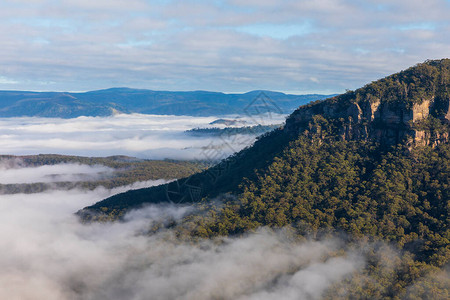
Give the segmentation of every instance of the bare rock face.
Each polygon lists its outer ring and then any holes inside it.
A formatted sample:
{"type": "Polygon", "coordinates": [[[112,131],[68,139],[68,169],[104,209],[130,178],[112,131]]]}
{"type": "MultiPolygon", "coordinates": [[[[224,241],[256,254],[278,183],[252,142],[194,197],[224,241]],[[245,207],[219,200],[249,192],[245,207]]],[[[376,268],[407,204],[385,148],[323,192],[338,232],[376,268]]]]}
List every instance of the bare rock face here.
{"type": "Polygon", "coordinates": [[[450,82],[446,82],[450,76],[450,59],[437,61],[430,61],[366,86],[358,90],[328,99],[321,102],[300,107],[286,121],[285,131],[294,134],[307,134],[313,136],[323,135],[323,131],[320,127],[327,126],[333,129],[336,136],[344,140],[372,140],[387,145],[394,145],[400,143],[405,143],[411,146],[418,145],[435,145],[449,142],[449,134],[447,125],[436,128],[436,124],[430,126],[429,117],[433,117],[435,121],[450,125],[450,82]]]}
{"type": "MultiPolygon", "coordinates": [[[[449,141],[449,133],[432,133],[415,129],[414,124],[425,119],[431,114],[433,106],[433,97],[409,107],[401,103],[383,103],[381,100],[377,102],[348,103],[347,105],[331,101],[325,101],[314,106],[301,108],[294,113],[286,122],[285,130],[292,132],[299,133],[308,130],[308,132],[318,132],[318,129],[313,129],[314,117],[320,115],[331,121],[336,121],[341,127],[339,131],[340,138],[346,140],[361,139],[366,140],[370,139],[383,144],[392,145],[405,141],[411,144],[420,145],[430,145],[437,144],[449,141]]],[[[443,119],[450,121],[450,110],[447,110],[445,115],[439,116],[443,119]]]]}
{"type": "Polygon", "coordinates": [[[415,130],[414,133],[412,144],[416,145],[425,146],[436,146],[443,143],[448,143],[450,139],[449,138],[449,132],[433,132],[422,130],[415,130]]]}
{"type": "Polygon", "coordinates": [[[422,104],[418,104],[414,105],[413,110],[412,108],[410,119],[412,119],[413,122],[423,119],[427,118],[430,113],[431,104],[433,103],[434,98],[427,100],[423,100],[422,104]]]}
{"type": "Polygon", "coordinates": [[[360,107],[357,103],[354,103],[350,104],[346,112],[348,116],[352,118],[352,122],[358,123],[361,121],[363,114],[363,113],[360,107]]]}
{"type": "Polygon", "coordinates": [[[380,99],[376,99],[374,102],[366,101],[363,105],[364,108],[363,111],[364,112],[363,117],[368,120],[372,121],[377,117],[379,117],[379,111],[378,109],[380,105],[380,99]]]}

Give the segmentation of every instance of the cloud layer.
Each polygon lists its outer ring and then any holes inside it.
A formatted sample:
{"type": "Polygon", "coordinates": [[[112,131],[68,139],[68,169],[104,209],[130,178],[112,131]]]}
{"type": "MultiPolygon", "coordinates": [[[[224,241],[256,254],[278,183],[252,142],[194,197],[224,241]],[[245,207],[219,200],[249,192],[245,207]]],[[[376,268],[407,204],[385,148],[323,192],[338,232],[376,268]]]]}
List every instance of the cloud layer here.
{"type": "MultiPolygon", "coordinates": [[[[9,154],[18,155],[55,153],[72,155],[93,156],[126,155],[152,159],[188,159],[207,160],[213,150],[214,156],[220,159],[251,144],[256,136],[247,135],[243,136],[201,137],[188,135],[183,132],[189,129],[200,127],[208,127],[210,122],[215,120],[215,117],[163,116],[133,114],[131,115],[117,115],[109,117],[81,117],[73,119],[23,118],[6,118],[0,119],[0,148],[3,154],[9,154]]],[[[264,119],[265,124],[283,123],[285,116],[272,114],[269,118],[264,119]]],[[[248,119],[251,125],[252,120],[248,119]]]]}
{"type": "Polygon", "coordinates": [[[354,89],[364,84],[427,59],[442,58],[450,54],[449,23],[450,2],[446,0],[419,0],[371,1],[339,0],[303,1],[293,0],[236,1],[232,0],[204,1],[191,0],[157,1],[134,0],[90,1],[11,0],[0,2],[0,89],[70,90],[88,90],[116,86],[127,86],[171,90],[189,90],[202,89],[222,91],[246,91],[259,88],[295,92],[341,92],[346,88],[354,89]]]}

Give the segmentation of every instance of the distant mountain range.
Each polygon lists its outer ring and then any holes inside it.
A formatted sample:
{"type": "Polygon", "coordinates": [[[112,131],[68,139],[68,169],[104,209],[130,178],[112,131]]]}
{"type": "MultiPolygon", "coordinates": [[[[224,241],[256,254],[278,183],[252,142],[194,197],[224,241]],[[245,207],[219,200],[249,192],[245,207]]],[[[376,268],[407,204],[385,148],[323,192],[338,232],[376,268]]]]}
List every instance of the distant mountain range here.
{"type": "Polygon", "coordinates": [[[40,92],[18,91],[0,91],[0,117],[11,117],[30,116],[72,118],[82,116],[108,116],[117,113],[131,113],[203,116],[237,114],[265,112],[289,113],[301,105],[317,100],[328,98],[333,95],[310,94],[306,95],[294,95],[268,91],[253,91],[241,94],[228,94],[217,92],[199,91],[177,92],[144,90],[146,89],[113,88],[109,89],[78,93],[66,92],[40,92]]]}

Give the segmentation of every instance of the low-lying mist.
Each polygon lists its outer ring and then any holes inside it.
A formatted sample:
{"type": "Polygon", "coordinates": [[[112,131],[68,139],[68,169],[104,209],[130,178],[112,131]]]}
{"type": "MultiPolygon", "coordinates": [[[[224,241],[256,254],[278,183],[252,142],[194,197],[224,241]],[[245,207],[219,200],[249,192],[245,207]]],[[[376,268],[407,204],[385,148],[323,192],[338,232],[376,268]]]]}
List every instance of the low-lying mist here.
{"type": "Polygon", "coordinates": [[[112,176],[114,169],[100,165],[96,165],[92,166],[79,164],[68,164],[48,165],[33,167],[24,167],[20,165],[12,166],[7,161],[6,165],[0,162],[0,184],[11,184],[34,183],[68,182],[89,181],[93,181],[112,176]]]}
{"type": "Polygon", "coordinates": [[[323,257],[335,250],[339,243],[335,240],[294,242],[286,234],[262,230],[243,238],[229,239],[222,243],[204,241],[196,245],[176,241],[169,231],[146,236],[152,224],[164,218],[178,219],[192,211],[192,207],[179,207],[172,205],[150,206],[143,210],[129,214],[125,223],[114,223],[81,225],[72,213],[78,209],[119,191],[97,190],[89,192],[79,190],[55,191],[30,195],[20,194],[1,196],[0,207],[0,222],[2,230],[0,234],[0,299],[210,299],[317,299],[328,286],[363,266],[363,259],[357,255],[331,258],[323,262],[323,257]]]}
{"type": "MultiPolygon", "coordinates": [[[[187,135],[184,131],[195,128],[203,128],[215,126],[208,124],[218,118],[211,117],[172,116],[131,114],[121,114],[108,117],[80,117],[72,119],[25,117],[19,118],[0,118],[0,144],[1,154],[24,155],[44,153],[52,153],[83,156],[96,156],[127,155],[150,159],[204,159],[205,148],[213,146],[223,152],[222,158],[253,143],[255,136],[251,135],[226,137],[197,136],[187,135]]],[[[264,117],[253,118],[249,117],[241,117],[249,125],[259,124],[266,125],[283,123],[285,116],[272,114],[264,117]]]]}

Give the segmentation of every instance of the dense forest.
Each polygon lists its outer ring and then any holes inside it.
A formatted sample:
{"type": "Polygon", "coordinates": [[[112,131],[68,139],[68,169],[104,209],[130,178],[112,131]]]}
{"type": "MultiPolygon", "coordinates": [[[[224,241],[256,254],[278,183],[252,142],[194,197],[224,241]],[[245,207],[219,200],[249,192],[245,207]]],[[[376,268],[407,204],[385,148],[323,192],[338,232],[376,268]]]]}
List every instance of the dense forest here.
{"type": "Polygon", "coordinates": [[[196,240],[224,236],[240,236],[262,227],[290,229],[298,238],[316,238],[339,235],[345,239],[344,252],[358,244],[368,259],[367,266],[342,282],[337,283],[325,297],[332,299],[448,299],[450,282],[447,271],[450,255],[450,231],[449,227],[450,193],[450,148],[448,137],[450,130],[449,119],[450,59],[427,62],[340,96],[301,108],[288,118],[286,127],[274,130],[259,137],[255,144],[202,172],[166,185],[118,194],[77,213],[86,221],[107,221],[120,219],[128,211],[146,204],[169,201],[177,203],[194,205],[198,211],[188,216],[180,223],[172,225],[180,239],[196,240]],[[393,102],[401,109],[375,119],[361,119],[361,124],[368,124],[385,134],[395,123],[386,124],[398,114],[403,130],[407,133],[399,143],[381,143],[376,138],[349,138],[341,133],[343,128],[349,128],[355,118],[342,118],[336,111],[342,106],[342,111],[353,113],[347,108],[356,103],[370,103],[381,100],[380,106],[390,108],[393,102]],[[414,106],[422,104],[427,98],[432,100],[427,114],[416,122],[403,122],[414,106]],[[424,132],[422,143],[412,144],[408,142],[419,130],[424,132]],[[393,248],[396,255],[379,254],[383,244],[393,248]],[[304,117],[310,107],[319,113],[304,117]]]}
{"type": "MultiPolygon", "coordinates": [[[[290,227],[302,236],[313,235],[335,232],[346,232],[353,242],[369,237],[371,241],[383,240],[390,243],[403,252],[408,261],[400,261],[398,268],[411,268],[416,273],[391,274],[386,286],[376,288],[379,295],[387,296],[405,292],[401,289],[428,272],[447,265],[450,257],[449,203],[450,195],[450,146],[446,144],[433,149],[426,147],[409,151],[401,147],[385,152],[371,144],[345,141],[322,143],[301,137],[295,141],[263,171],[259,173],[256,180],[245,180],[238,192],[239,196],[231,201],[224,197],[226,203],[214,208],[207,204],[204,215],[191,215],[178,229],[183,234],[210,238],[219,235],[239,235],[263,226],[275,228],[290,227]],[[187,234],[185,228],[191,228],[187,234]]],[[[373,262],[371,273],[379,271],[381,260],[373,262]]]]}

